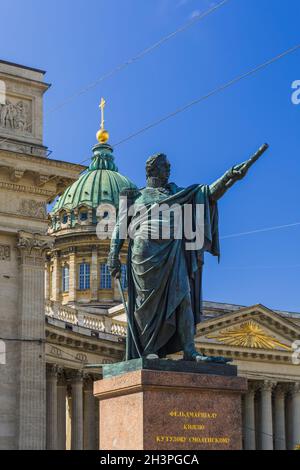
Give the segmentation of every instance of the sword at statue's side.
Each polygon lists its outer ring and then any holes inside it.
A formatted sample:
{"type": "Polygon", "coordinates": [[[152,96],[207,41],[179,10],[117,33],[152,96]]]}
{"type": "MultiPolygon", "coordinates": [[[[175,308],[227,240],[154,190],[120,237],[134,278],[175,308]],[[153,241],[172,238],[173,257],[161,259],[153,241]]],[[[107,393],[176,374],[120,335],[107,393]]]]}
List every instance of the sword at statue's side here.
{"type": "Polygon", "coordinates": [[[135,346],[137,351],[140,358],[142,357],[142,355],[138,346],[135,336],[132,326],[131,321],[128,310],[127,305],[125,298],[124,293],[120,280],[120,278],[116,276],[116,278],[115,279],[117,283],[124,307],[126,313],[128,326],[131,334],[132,336],[133,342],[135,346]]]}

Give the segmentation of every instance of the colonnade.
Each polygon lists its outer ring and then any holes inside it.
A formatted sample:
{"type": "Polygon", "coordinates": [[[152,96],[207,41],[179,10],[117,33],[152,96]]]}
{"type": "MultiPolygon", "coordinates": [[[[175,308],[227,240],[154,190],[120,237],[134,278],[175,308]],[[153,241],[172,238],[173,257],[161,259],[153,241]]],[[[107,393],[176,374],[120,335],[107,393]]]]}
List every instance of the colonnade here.
{"type": "Polygon", "coordinates": [[[98,438],[99,418],[98,404],[93,395],[93,377],[78,370],[60,368],[54,364],[47,364],[46,380],[47,386],[47,395],[46,438],[46,445],[48,450],[63,450],[67,449],[78,450],[94,450],[98,448],[98,438]]]}
{"type": "Polygon", "coordinates": [[[243,398],[243,428],[244,448],[247,450],[254,450],[258,449],[263,450],[291,450],[300,445],[300,382],[294,382],[285,383],[268,380],[262,381],[249,381],[249,386],[248,391],[243,398]]]}

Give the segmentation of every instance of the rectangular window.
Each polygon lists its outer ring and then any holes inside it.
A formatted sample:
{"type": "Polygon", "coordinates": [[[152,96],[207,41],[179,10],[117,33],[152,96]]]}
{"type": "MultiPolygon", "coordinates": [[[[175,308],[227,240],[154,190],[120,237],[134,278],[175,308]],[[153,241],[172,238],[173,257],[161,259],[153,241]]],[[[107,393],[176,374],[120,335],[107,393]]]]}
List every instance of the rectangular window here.
{"type": "Polygon", "coordinates": [[[109,272],[108,266],[105,264],[101,264],[100,267],[100,289],[111,289],[112,287],[111,276],[109,272]]]}
{"type": "Polygon", "coordinates": [[[69,268],[68,266],[64,266],[62,269],[62,288],[63,292],[68,292],[69,290],[69,268]]]}
{"type": "Polygon", "coordinates": [[[79,289],[82,290],[89,289],[90,287],[90,264],[86,263],[81,263],[79,267],[79,289]]]}

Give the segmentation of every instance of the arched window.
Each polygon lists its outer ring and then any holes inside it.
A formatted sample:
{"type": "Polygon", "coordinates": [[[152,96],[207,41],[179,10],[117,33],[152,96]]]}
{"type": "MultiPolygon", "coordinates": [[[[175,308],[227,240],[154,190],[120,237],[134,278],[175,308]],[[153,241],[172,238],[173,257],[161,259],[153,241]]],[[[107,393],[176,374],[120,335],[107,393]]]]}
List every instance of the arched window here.
{"type": "Polygon", "coordinates": [[[82,290],[89,289],[90,287],[90,264],[86,263],[81,263],[79,266],[79,289],[82,290]]]}
{"type": "Polygon", "coordinates": [[[101,264],[100,267],[100,289],[111,289],[112,287],[111,277],[107,264],[101,264]]]}
{"type": "Polygon", "coordinates": [[[79,217],[80,217],[80,221],[87,221],[88,217],[88,213],[85,211],[81,211],[79,217]]]}
{"type": "Polygon", "coordinates": [[[66,212],[63,212],[61,216],[61,220],[62,224],[65,224],[63,225],[67,224],[68,220],[68,216],[66,212]]]}
{"type": "Polygon", "coordinates": [[[63,292],[68,292],[69,290],[69,267],[68,265],[64,265],[62,269],[62,288],[63,292]]]}
{"type": "Polygon", "coordinates": [[[127,289],[128,285],[127,278],[127,266],[126,264],[122,264],[121,267],[121,284],[123,289],[127,289]]]}
{"type": "Polygon", "coordinates": [[[6,363],[6,346],[5,342],[1,340],[0,343],[0,364],[5,365],[6,363]]]}

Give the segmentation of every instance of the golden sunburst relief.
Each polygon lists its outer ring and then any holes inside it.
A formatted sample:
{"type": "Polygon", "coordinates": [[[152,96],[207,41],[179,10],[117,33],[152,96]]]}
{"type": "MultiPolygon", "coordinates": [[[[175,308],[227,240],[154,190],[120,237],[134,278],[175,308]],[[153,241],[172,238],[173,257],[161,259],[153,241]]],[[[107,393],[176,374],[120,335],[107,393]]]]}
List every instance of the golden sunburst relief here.
{"type": "Polygon", "coordinates": [[[247,322],[237,326],[220,332],[216,334],[207,335],[207,338],[211,339],[215,339],[220,342],[233,346],[238,346],[250,348],[269,349],[274,349],[277,347],[279,347],[289,351],[292,349],[291,348],[272,337],[268,334],[256,323],[252,321],[247,322]]]}

